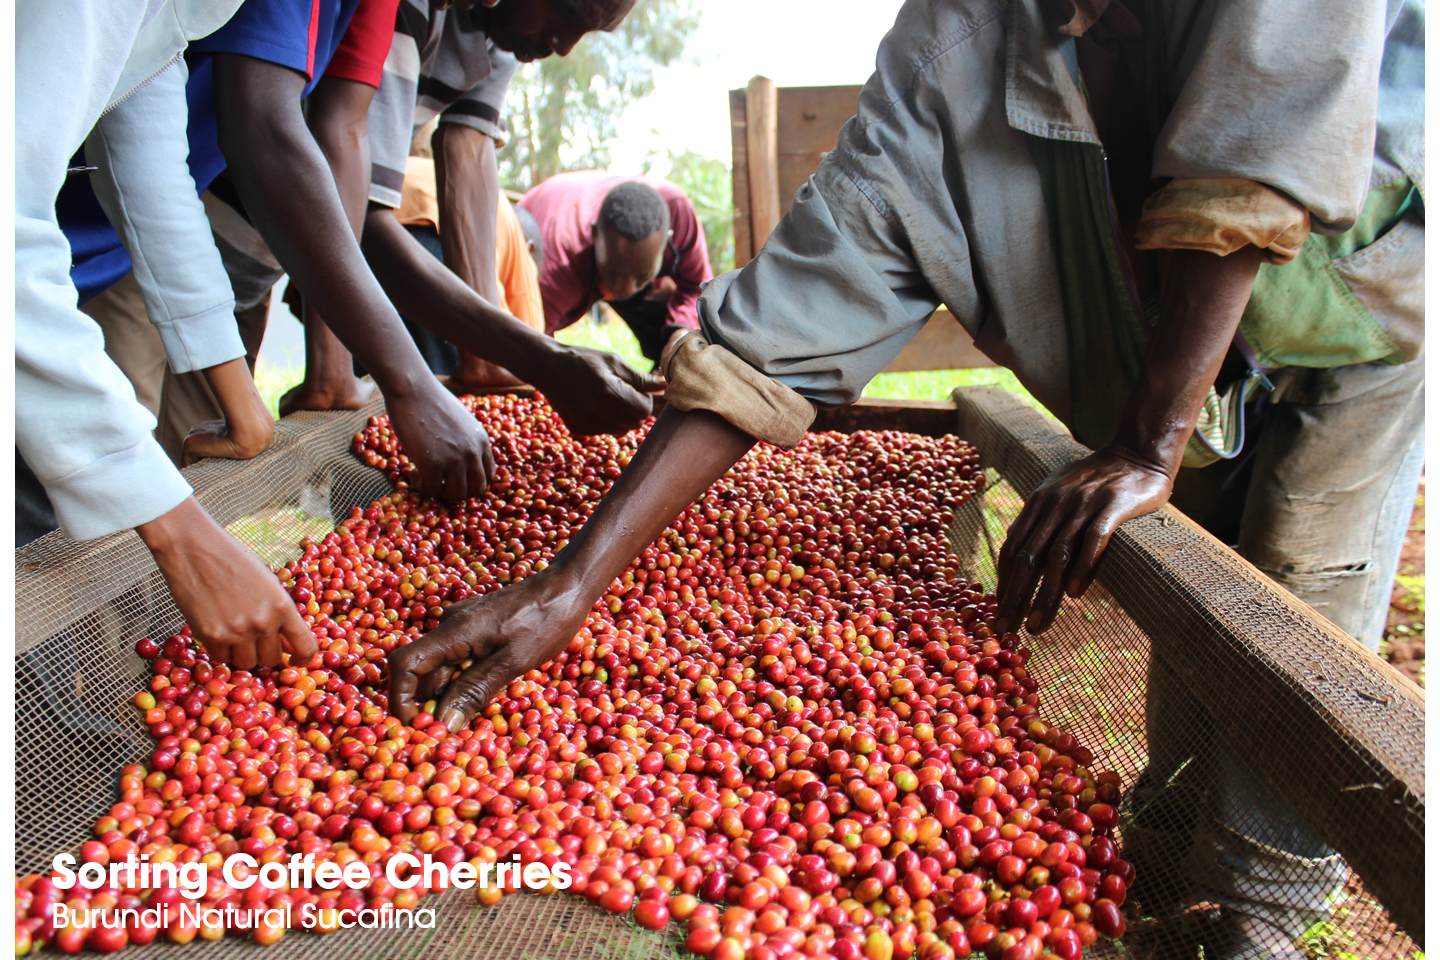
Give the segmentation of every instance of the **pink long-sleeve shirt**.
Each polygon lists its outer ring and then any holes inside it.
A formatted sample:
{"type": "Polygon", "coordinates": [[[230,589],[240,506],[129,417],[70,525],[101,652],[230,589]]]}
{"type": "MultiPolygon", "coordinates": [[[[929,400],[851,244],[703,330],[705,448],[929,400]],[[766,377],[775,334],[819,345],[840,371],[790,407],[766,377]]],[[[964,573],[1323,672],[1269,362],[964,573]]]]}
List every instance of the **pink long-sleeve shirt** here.
{"type": "Polygon", "coordinates": [[[539,282],[549,334],[573,324],[601,299],[596,270],[592,228],[607,192],[622,182],[637,180],[656,188],[669,205],[673,235],[662,262],[661,275],[673,277],[677,287],[668,304],[668,323],[699,329],[696,308],[701,285],[713,278],[704,233],[692,202],[680,187],[659,177],[615,175],[604,171],[578,171],[555,175],[530,190],[518,204],[532,214],[540,227],[544,246],[544,263],[539,282]]]}

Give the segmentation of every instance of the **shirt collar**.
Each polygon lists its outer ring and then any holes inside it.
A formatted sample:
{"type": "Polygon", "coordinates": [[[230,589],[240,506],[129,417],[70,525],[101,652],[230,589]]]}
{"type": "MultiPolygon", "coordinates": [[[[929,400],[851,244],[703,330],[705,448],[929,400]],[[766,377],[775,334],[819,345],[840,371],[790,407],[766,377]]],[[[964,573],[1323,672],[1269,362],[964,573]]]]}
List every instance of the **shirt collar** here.
{"type": "Polygon", "coordinates": [[[1098,16],[1109,0],[1013,0],[1009,3],[1006,60],[1006,106],[1008,123],[1012,128],[1044,138],[1100,144],[1099,136],[1077,82],[1073,54],[1074,36],[1060,33],[1061,28],[1084,30],[1090,23],[1077,28],[1077,5],[1098,16]]]}

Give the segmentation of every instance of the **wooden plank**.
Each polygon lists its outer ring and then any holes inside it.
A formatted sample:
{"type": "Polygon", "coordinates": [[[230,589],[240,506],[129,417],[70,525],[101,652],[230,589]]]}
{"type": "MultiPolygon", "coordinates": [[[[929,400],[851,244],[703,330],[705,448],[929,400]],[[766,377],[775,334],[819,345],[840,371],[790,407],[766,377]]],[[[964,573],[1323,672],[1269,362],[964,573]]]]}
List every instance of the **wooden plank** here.
{"type": "Polygon", "coordinates": [[[821,410],[810,428],[811,432],[828,431],[853,432],[857,430],[897,430],[928,436],[940,436],[955,432],[957,413],[955,403],[951,401],[908,400],[883,398],[862,398],[852,405],[830,409],[821,410]]]}
{"type": "Polygon", "coordinates": [[[998,366],[977,348],[969,334],[946,308],[940,307],[917,337],[908,344],[883,372],[986,368],[998,366]]]}
{"type": "Polygon", "coordinates": [[[735,261],[735,268],[741,267],[753,257],[750,222],[750,200],[746,127],[746,109],[745,90],[729,90],[729,99],[732,147],[732,191],[735,261]]]}
{"type": "Polygon", "coordinates": [[[746,144],[750,199],[752,251],[758,251],[780,219],[781,211],[778,178],[777,143],[777,94],[774,80],[757,75],[749,83],[746,90],[746,144]]]}
{"type": "Polygon", "coordinates": [[[777,93],[777,144],[780,200],[782,213],[790,208],[795,193],[815,171],[826,153],[834,149],[841,128],[854,115],[861,86],[850,86],[781,88],[777,93]]]}
{"type": "Polygon", "coordinates": [[[822,154],[834,149],[840,128],[855,114],[861,85],[842,86],[794,87],[781,88],[777,92],[778,153],[783,154],[822,154]]]}

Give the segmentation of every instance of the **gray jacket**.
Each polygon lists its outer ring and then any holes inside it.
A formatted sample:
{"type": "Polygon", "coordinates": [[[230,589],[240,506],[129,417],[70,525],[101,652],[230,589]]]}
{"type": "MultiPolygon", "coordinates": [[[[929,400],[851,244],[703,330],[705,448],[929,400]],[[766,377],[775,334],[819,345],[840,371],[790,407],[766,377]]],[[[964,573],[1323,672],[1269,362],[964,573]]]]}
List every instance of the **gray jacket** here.
{"type": "MultiPolygon", "coordinates": [[[[757,257],[742,269],[717,278],[700,296],[701,325],[706,337],[812,401],[828,405],[851,403],[944,302],[990,359],[1010,369],[1045,406],[1068,423],[1072,396],[1066,325],[1046,208],[1027,136],[1100,143],[1074,75],[1074,40],[1059,33],[1060,12],[1041,0],[909,0],[879,47],[877,68],[860,95],[857,112],[757,257]]],[[[1157,178],[1226,176],[1253,179],[1289,194],[1310,211],[1315,229],[1342,232],[1356,219],[1370,187],[1407,175],[1423,191],[1423,8],[1416,2],[1172,0],[1158,4],[1170,40],[1174,104],[1156,147],[1152,174],[1157,178]]],[[[1423,278],[1391,275],[1379,282],[1413,286],[1423,278]]],[[[1404,293],[1382,289],[1376,300],[1404,293]]]]}

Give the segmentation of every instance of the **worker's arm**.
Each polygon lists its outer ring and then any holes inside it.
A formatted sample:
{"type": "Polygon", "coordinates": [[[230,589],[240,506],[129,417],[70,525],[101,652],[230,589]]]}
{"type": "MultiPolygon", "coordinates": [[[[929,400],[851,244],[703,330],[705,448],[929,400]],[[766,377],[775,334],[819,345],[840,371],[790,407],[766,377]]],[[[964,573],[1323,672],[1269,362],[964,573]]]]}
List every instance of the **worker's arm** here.
{"type": "Polygon", "coordinates": [[[398,309],[450,343],[495,362],[540,389],[574,434],[622,433],[639,426],[654,408],[648,392],[661,388],[660,380],[633,370],[615,355],[562,344],[493,306],[421,246],[397,220],[392,209],[372,203],[363,237],[363,250],[377,278],[398,309]]]}
{"type": "Polygon", "coordinates": [[[246,359],[239,358],[203,370],[207,383],[219,404],[224,419],[199,423],[191,428],[183,442],[182,464],[187,466],[203,458],[250,459],[270,448],[274,432],[274,420],[257,390],[246,359]]]}
{"type": "Polygon", "coordinates": [[[425,493],[457,503],[486,489],[494,466],[487,435],[472,415],[431,375],[399,317],[364,262],[328,164],[300,113],[300,96],[305,78],[296,71],[242,55],[218,54],[214,56],[215,91],[221,148],[248,214],[280,262],[344,344],[369,370],[385,397],[393,428],[417,470],[416,486],[425,493]]]}
{"type": "Polygon", "coordinates": [[[1142,369],[1121,416],[1115,438],[1094,453],[1049,475],[1035,490],[1009,532],[998,561],[998,630],[1017,629],[1023,620],[1031,632],[1041,632],[1052,624],[1064,593],[1077,598],[1088,588],[1113,533],[1125,521],[1161,508],[1168,498],[1203,402],[1218,373],[1250,295],[1263,251],[1250,244],[1224,257],[1197,250],[1174,250],[1160,318],[1142,369]]]}
{"type": "MultiPolygon", "coordinates": [[[[152,435],[155,420],[138,402],[123,374],[104,353],[102,337],[93,320],[76,309],[76,291],[69,282],[70,247],[55,221],[54,200],[71,149],[55,131],[83,130],[86,96],[45,83],[42,69],[17,73],[18,94],[29,109],[17,118],[16,267],[15,357],[16,449],[42,482],[67,535],[89,540],[134,527],[151,552],[187,625],[212,655],[241,667],[279,663],[282,649],[308,663],[316,644],[287,594],[262,562],[207,515],[152,435]]],[[[125,188],[117,222],[144,278],[148,312],[161,328],[171,362],[189,371],[244,365],[230,286],[186,165],[185,65],[181,61],[160,74],[109,113],[87,151],[110,186],[125,188]]],[[[91,66],[102,68],[106,44],[71,51],[58,32],[59,47],[91,66]]]]}
{"type": "Polygon", "coordinates": [[[186,164],[188,145],[183,124],[171,123],[173,117],[186,115],[185,90],[188,74],[185,63],[179,61],[105,115],[95,125],[86,141],[86,155],[96,167],[91,177],[96,197],[128,249],[149,318],[158,330],[171,369],[178,373],[202,371],[218,400],[226,419],[199,425],[193,442],[187,439],[186,463],[204,456],[246,460],[268,449],[273,435],[273,420],[256,390],[244,358],[245,349],[236,327],[232,290],[186,164]]]}
{"type": "MultiPolygon", "coordinates": [[[[370,177],[370,152],[367,132],[369,108],[375,88],[353,80],[327,76],[321,79],[309,96],[306,119],[310,129],[331,170],[348,223],[357,240],[362,232],[370,177]]],[[[304,309],[306,360],[304,380],[281,397],[280,412],[283,416],[299,410],[360,409],[373,388],[354,375],[351,353],[308,302],[304,309]]]]}
{"type": "MultiPolygon", "coordinates": [[[[441,122],[431,138],[440,219],[439,232],[444,264],[491,305],[503,302],[497,269],[497,214],[500,192],[495,140],[471,126],[441,122]]],[[[512,374],[467,350],[461,349],[458,363],[451,377],[467,386],[496,386],[518,382],[512,374]]]]}
{"type": "Polygon", "coordinates": [[[546,569],[507,589],[452,605],[438,626],[421,641],[397,649],[389,658],[391,677],[390,713],[407,721],[443,686],[445,692],[435,714],[453,731],[460,729],[511,679],[553,658],[568,645],[607,585],[694,500],[753,446],[755,438],[715,414],[702,410],[686,413],[668,406],[631,462],[581,530],[546,569]],[[458,665],[470,658],[477,662],[455,677],[458,665]]]}

